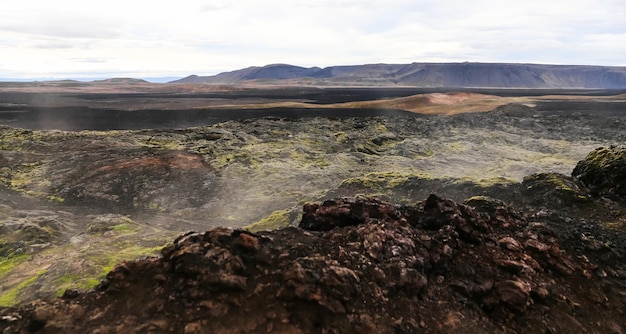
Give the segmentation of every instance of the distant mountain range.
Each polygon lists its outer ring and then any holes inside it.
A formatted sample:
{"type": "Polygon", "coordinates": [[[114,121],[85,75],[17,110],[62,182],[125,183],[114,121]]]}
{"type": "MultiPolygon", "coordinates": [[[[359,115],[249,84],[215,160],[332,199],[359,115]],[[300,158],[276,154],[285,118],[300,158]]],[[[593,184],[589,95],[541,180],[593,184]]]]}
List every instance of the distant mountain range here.
{"type": "Polygon", "coordinates": [[[414,63],[410,64],[378,64],[347,66],[335,66],[323,68],[315,67],[308,68],[284,64],[274,64],[261,67],[251,67],[210,76],[192,75],[170,83],[234,84],[246,83],[267,84],[343,85],[376,86],[452,87],[463,88],[558,88],[607,89],[626,89],[626,67],[618,67],[574,65],[511,64],[507,63],[414,63]]]}

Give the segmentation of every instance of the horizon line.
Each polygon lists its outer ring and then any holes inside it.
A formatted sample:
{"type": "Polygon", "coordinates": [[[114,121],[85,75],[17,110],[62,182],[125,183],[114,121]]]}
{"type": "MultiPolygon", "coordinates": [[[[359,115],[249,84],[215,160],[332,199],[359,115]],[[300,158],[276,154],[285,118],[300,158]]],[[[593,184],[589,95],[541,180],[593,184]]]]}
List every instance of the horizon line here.
{"type": "Polygon", "coordinates": [[[524,65],[549,66],[569,66],[592,67],[621,68],[626,68],[626,65],[608,65],[586,64],[570,64],[550,63],[528,62],[493,62],[471,61],[443,61],[439,62],[422,62],[400,63],[387,63],[383,62],[358,64],[333,65],[324,67],[314,66],[307,67],[288,63],[273,63],[262,65],[253,65],[211,74],[195,74],[199,72],[178,76],[166,75],[146,76],[129,76],[125,75],[117,76],[95,76],[91,75],[83,77],[78,77],[69,75],[64,77],[56,76],[28,77],[0,77],[0,83],[27,83],[44,82],[67,81],[74,81],[84,83],[89,83],[99,81],[117,79],[124,79],[143,80],[149,83],[165,83],[193,76],[203,77],[204,76],[215,76],[224,73],[228,73],[250,68],[261,68],[273,66],[290,66],[310,69],[315,68],[324,69],[336,67],[348,67],[378,65],[400,65],[423,64],[481,64],[524,65]]]}

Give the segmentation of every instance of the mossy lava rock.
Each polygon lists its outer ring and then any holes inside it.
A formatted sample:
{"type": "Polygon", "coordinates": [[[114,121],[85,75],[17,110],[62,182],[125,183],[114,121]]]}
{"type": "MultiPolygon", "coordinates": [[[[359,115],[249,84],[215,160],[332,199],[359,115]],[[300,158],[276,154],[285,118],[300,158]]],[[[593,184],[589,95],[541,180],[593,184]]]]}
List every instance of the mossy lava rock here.
{"type": "Polygon", "coordinates": [[[597,149],[589,153],[585,159],[579,162],[573,171],[572,176],[586,185],[595,196],[603,196],[624,201],[626,201],[626,147],[611,146],[607,148],[603,147],[597,149]]]}

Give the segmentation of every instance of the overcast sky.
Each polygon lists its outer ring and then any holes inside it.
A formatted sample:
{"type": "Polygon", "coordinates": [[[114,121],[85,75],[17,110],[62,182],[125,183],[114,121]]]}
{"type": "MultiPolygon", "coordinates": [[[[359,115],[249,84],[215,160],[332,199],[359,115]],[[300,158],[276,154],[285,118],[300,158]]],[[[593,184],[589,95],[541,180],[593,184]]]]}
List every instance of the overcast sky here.
{"type": "Polygon", "coordinates": [[[168,1],[120,0],[93,1],[47,0],[0,0],[0,78],[91,78],[128,77],[146,78],[186,76],[190,74],[209,75],[250,66],[284,63],[308,67],[376,63],[447,62],[506,62],[607,65],[626,66],[626,0],[446,0],[292,0],[278,1],[262,0],[212,1],[190,0],[168,1]]]}

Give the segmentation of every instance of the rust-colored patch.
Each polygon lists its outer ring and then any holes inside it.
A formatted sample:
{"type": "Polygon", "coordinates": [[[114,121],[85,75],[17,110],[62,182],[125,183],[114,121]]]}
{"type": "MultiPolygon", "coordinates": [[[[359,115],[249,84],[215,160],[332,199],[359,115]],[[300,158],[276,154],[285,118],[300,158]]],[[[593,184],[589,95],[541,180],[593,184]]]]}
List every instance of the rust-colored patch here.
{"type": "Polygon", "coordinates": [[[467,101],[478,100],[482,100],[490,98],[494,98],[496,96],[482,94],[462,92],[454,92],[452,93],[437,93],[427,94],[427,98],[429,102],[435,104],[452,105],[467,101]]]}
{"type": "Polygon", "coordinates": [[[259,242],[257,238],[248,234],[243,233],[239,235],[239,237],[234,240],[234,244],[248,250],[255,250],[259,247],[259,242]]]}

